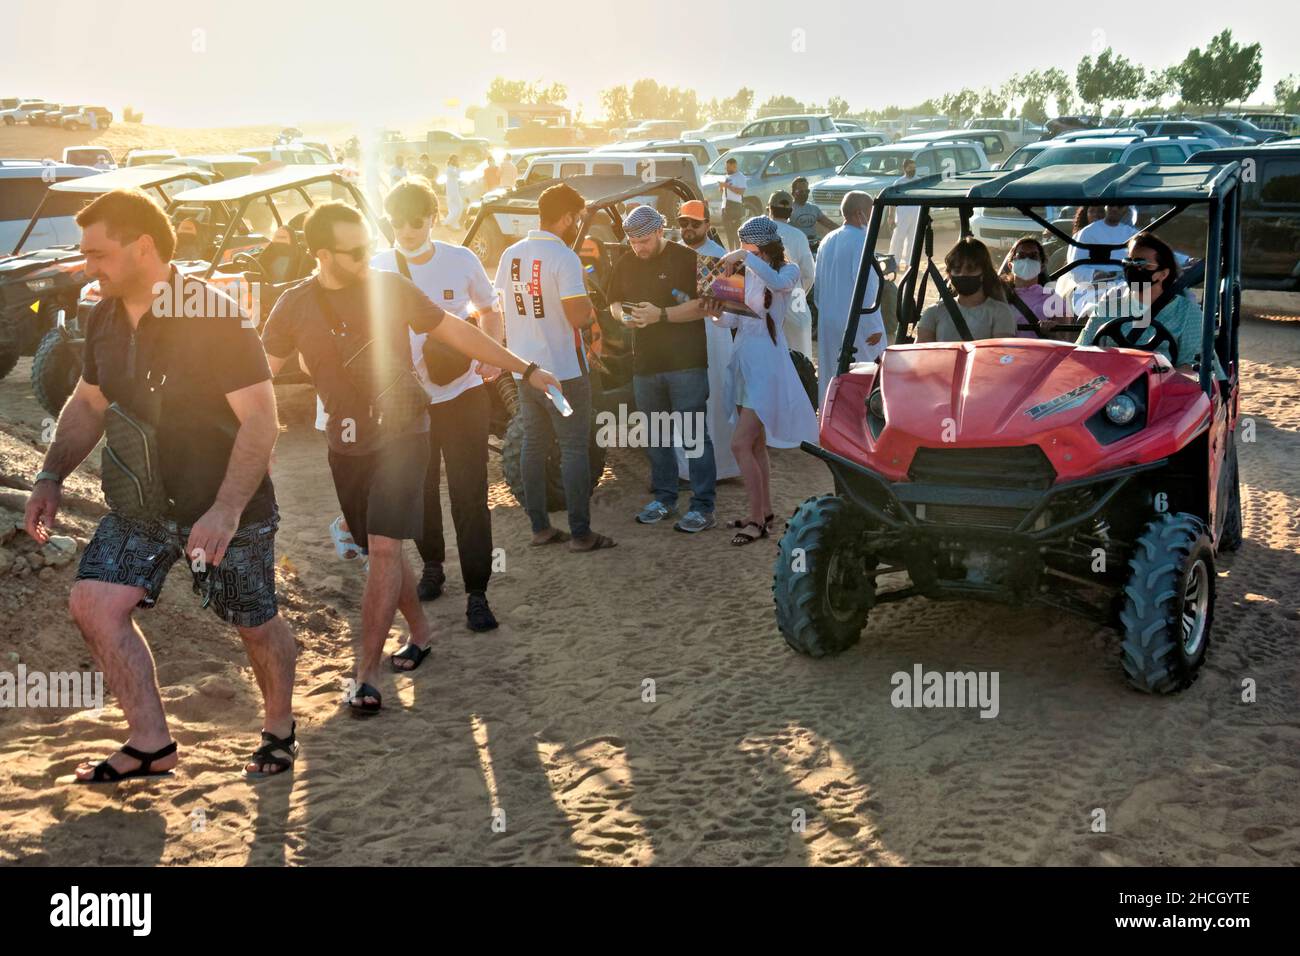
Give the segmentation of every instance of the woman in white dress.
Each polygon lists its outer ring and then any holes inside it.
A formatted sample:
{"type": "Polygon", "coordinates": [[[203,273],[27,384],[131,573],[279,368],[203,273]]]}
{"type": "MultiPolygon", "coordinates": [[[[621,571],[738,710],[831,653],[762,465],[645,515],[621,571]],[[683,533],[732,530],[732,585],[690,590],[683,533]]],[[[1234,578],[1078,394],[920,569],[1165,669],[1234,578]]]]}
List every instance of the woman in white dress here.
{"type": "Polygon", "coordinates": [[[792,448],[804,441],[816,442],[819,434],[816,414],[791,359],[782,326],[800,279],[798,266],[786,260],[774,221],[764,215],[748,219],[737,233],[742,247],[724,258],[729,274],[744,266],[744,303],[755,316],[725,312],[717,300],[710,301],[710,312],[714,322],[737,330],[726,380],[726,400],[735,428],[731,443],[747,491],[749,515],[733,523],[736,533],[730,543],[740,546],[768,536],[774,519],[770,493],[770,463],[766,447],[792,448]]]}

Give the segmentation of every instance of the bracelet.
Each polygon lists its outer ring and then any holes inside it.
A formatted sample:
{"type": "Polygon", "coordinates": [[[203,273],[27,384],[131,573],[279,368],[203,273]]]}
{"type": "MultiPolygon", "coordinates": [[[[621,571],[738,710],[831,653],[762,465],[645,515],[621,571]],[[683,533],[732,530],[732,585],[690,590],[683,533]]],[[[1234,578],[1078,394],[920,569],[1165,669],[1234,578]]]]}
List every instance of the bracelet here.
{"type": "Polygon", "coordinates": [[[48,470],[42,470],[36,475],[33,484],[37,483],[43,480],[51,481],[58,485],[63,484],[63,477],[56,472],[48,470]]]}
{"type": "Polygon", "coordinates": [[[534,362],[530,362],[527,366],[522,374],[522,381],[526,384],[528,384],[531,374],[539,369],[539,366],[534,362]]]}

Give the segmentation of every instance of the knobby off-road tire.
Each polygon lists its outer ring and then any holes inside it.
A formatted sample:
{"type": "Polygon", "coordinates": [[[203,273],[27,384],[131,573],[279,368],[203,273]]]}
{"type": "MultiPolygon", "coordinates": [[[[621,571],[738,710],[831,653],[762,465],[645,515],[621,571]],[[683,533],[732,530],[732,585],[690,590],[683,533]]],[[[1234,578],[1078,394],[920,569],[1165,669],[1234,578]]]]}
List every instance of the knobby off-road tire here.
{"type": "Polygon", "coordinates": [[[815,412],[818,408],[818,386],[816,369],[809,357],[798,351],[791,349],[790,356],[801,383],[815,412]]]}
{"type": "Polygon", "coordinates": [[[1188,687],[1196,678],[1210,644],[1215,596],[1214,552],[1206,524],[1192,514],[1164,514],[1149,523],[1138,540],[1130,564],[1131,574],[1123,593],[1121,662],[1130,685],[1147,693],[1171,694],[1188,687]]]}
{"type": "MultiPolygon", "coordinates": [[[[516,413],[511,420],[501,441],[501,460],[503,475],[512,494],[521,506],[525,505],[521,460],[524,431],[522,414],[516,413]]],[[[566,502],[561,471],[559,444],[553,440],[548,451],[546,463],[547,493],[547,511],[552,512],[565,510],[566,502]]],[[[606,449],[598,445],[596,440],[595,413],[593,409],[589,441],[590,487],[594,490],[604,471],[606,449]]]]}
{"type": "MultiPolygon", "coordinates": [[[[6,377],[16,365],[20,357],[21,351],[18,328],[11,323],[0,326],[0,379],[6,377]]],[[[5,321],[1,317],[0,321],[5,321]]]]}
{"type": "Polygon", "coordinates": [[[66,339],[58,329],[53,329],[43,337],[36,350],[32,365],[31,380],[33,392],[39,403],[48,413],[57,417],[73,391],[82,371],[82,345],[78,341],[66,339]]]}
{"type": "Polygon", "coordinates": [[[788,645],[798,652],[815,657],[837,654],[858,642],[875,599],[874,580],[869,573],[878,563],[862,549],[862,536],[866,529],[865,517],[844,499],[831,494],[809,498],[796,509],[780,542],[774,570],[773,594],[778,627],[788,645]]]}
{"type": "Polygon", "coordinates": [[[1221,531],[1218,547],[1219,551],[1233,552],[1239,549],[1243,541],[1243,528],[1238,461],[1236,447],[1234,442],[1225,465],[1231,472],[1226,516],[1221,531]]]}

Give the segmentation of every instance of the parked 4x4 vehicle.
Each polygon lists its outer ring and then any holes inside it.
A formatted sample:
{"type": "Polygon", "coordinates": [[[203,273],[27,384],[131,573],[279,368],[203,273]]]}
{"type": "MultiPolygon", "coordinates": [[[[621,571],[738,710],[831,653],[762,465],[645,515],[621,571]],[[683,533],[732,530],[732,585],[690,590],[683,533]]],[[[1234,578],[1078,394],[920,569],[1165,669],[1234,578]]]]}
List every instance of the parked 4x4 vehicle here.
{"type": "Polygon", "coordinates": [[[1147,136],[1192,136],[1211,141],[1218,147],[1225,147],[1239,145],[1250,145],[1254,142],[1252,138],[1234,134],[1213,123],[1195,120],[1137,120],[1132,127],[1142,130],[1147,136]]]}
{"type": "MultiPolygon", "coordinates": [[[[171,194],[191,185],[208,181],[199,171],[162,167],[139,167],[100,173],[81,167],[45,166],[36,163],[35,175],[26,177],[26,185],[38,198],[28,209],[24,227],[12,243],[13,253],[0,259],[0,376],[9,372],[20,355],[35,355],[40,362],[45,338],[54,330],[60,312],[74,317],[79,294],[87,280],[79,247],[79,233],[73,217],[88,200],[117,188],[143,188],[166,207],[171,194]],[[57,180],[47,186],[41,181],[40,172],[53,169],[57,180]]],[[[6,188],[9,161],[0,161],[0,197],[6,188]]]]}
{"type": "Polygon", "coordinates": [[[101,106],[83,106],[64,113],[60,118],[60,124],[64,129],[77,130],[82,128],[100,130],[109,128],[113,119],[113,114],[107,109],[101,106]]]}
{"type": "Polygon", "coordinates": [[[921,143],[944,141],[965,141],[979,144],[987,160],[991,163],[1001,163],[1014,151],[1005,134],[992,129],[964,128],[911,134],[898,139],[896,144],[921,143]]]}
{"type": "MultiPolygon", "coordinates": [[[[1136,690],[1169,695],[1194,682],[1212,644],[1218,557],[1242,545],[1242,513],[1235,436],[1239,404],[1239,165],[1196,164],[1143,167],[1067,166],[933,176],[886,188],[873,208],[860,269],[878,269],[874,253],[891,206],[915,206],[919,237],[899,287],[896,341],[874,362],[855,362],[854,346],[861,315],[877,308],[860,273],[836,368],[821,411],[819,442],[801,447],[828,465],[836,492],[808,498],[790,518],[775,560],[773,591],[777,628],[794,651],[817,657],[842,652],[860,640],[874,606],[900,600],[985,600],[1081,615],[1118,630],[1120,651],[1115,668],[1136,690]],[[1028,217],[1036,207],[1111,204],[1169,207],[1173,219],[1196,207],[1204,211],[1200,269],[1205,295],[1198,308],[1198,354],[1180,354],[1178,338],[1156,318],[1124,311],[1101,327],[1090,345],[1024,338],[974,340],[936,263],[932,211],[946,208],[965,224],[974,207],[1011,206],[1028,217]],[[964,341],[911,343],[929,288],[936,290],[964,341]],[[886,584],[902,571],[909,580],[900,588],[886,584]]],[[[1080,247],[1083,258],[1051,274],[1052,280],[1077,267],[1109,262],[1109,247],[1080,247]]],[[[1079,670],[1078,661],[1065,656],[1055,664],[1063,680],[1079,670]]]]}
{"type": "Polygon", "coordinates": [[[918,177],[947,173],[952,174],[989,168],[990,164],[979,143],[962,140],[937,140],[937,141],[906,143],[901,142],[864,149],[855,155],[834,175],[812,185],[811,199],[829,219],[837,223],[842,221],[840,205],[845,193],[855,190],[865,191],[875,196],[903,175],[903,163],[910,158],[916,163],[918,177]]]}
{"type": "Polygon", "coordinates": [[[839,133],[830,114],[791,114],[761,118],[746,125],[737,133],[712,139],[715,145],[721,152],[752,143],[786,141],[822,133],[839,133]]]}
{"type": "MultiPolygon", "coordinates": [[[[13,126],[19,123],[28,121],[31,115],[36,112],[41,112],[55,105],[42,100],[23,100],[15,102],[10,106],[6,106],[0,110],[0,122],[7,126],[13,126]]],[[[6,99],[6,104],[12,101],[6,99]]]]}
{"type": "Polygon", "coordinates": [[[981,117],[968,120],[963,125],[966,130],[993,130],[1002,134],[1012,149],[1041,139],[1048,135],[1045,127],[1024,118],[981,117]]]}
{"type": "Polygon", "coordinates": [[[793,180],[800,177],[806,178],[811,188],[832,175],[847,162],[853,152],[844,137],[857,134],[836,134],[831,137],[812,137],[786,141],[752,143],[729,151],[712,164],[701,179],[702,192],[710,208],[711,217],[716,221],[721,221],[722,205],[721,182],[725,179],[727,161],[736,160],[738,171],[746,177],[747,183],[742,203],[746,217],[762,214],[772,194],[781,190],[790,191],[793,180]]]}

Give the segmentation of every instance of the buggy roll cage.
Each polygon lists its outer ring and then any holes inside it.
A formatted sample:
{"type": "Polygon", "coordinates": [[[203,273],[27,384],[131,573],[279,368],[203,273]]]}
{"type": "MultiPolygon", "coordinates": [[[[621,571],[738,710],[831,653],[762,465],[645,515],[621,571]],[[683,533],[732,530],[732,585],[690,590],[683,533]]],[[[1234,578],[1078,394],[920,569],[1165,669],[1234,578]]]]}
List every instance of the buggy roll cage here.
{"type": "Polygon", "coordinates": [[[1033,206],[1108,205],[1172,206],[1144,228],[1153,232],[1192,206],[1207,205],[1208,219],[1203,281],[1206,292],[1202,306],[1202,360],[1198,371],[1200,389],[1208,395],[1212,392],[1213,363],[1203,358],[1216,351],[1224,368],[1236,377],[1239,351],[1237,313],[1240,301],[1240,164],[1232,162],[1222,164],[1061,166],[973,172],[956,175],[939,174],[884,188],[873,206],[835,375],[844,375],[854,360],[856,335],[861,316],[879,309],[883,275],[874,253],[886,206],[920,206],[909,262],[898,285],[899,318],[895,344],[907,344],[906,334],[924,300],[926,281],[933,280],[943,303],[959,319],[956,303],[933,260],[932,208],[955,208],[959,211],[961,237],[971,236],[970,221],[974,208],[1013,208],[1070,247],[1083,250],[1085,256],[1048,273],[1053,281],[1080,265],[1115,265],[1109,254],[1127,243],[1082,244],[1034,211],[1033,206]],[[864,302],[871,273],[877,278],[875,301],[864,302]]]}

